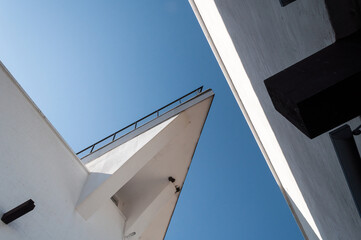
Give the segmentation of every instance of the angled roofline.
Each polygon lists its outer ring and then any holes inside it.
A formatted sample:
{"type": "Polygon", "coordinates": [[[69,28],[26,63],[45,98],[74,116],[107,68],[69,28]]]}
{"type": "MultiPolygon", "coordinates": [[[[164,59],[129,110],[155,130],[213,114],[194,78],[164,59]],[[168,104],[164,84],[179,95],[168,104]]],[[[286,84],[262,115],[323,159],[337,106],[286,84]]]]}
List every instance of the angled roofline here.
{"type": "MultiPolygon", "coordinates": [[[[173,108],[152,120],[120,137],[101,147],[90,154],[86,155],[85,157],[81,158],[83,165],[97,158],[107,152],[137,136],[152,128],[174,116],[186,110],[190,107],[210,97],[213,99],[214,94],[212,89],[207,89],[194,97],[173,108]]],[[[113,135],[109,135],[109,137],[113,135]]],[[[130,126],[133,124],[129,125],[130,126]]]]}
{"type": "Polygon", "coordinates": [[[182,100],[186,100],[186,101],[183,102],[187,102],[189,99],[187,100],[187,97],[192,96],[195,92],[197,95],[196,95],[190,99],[194,98],[199,95],[200,93],[202,93],[203,86],[202,86],[173,101],[170,103],[139,119],[134,122],[126,126],[127,126],[107,136],[107,137],[106,137],[89,146],[90,146],[76,153],[77,156],[79,156],[81,153],[86,152],[86,153],[89,152],[88,154],[82,157],[80,157],[82,159],[109,144],[117,140],[117,139],[122,138],[125,135],[132,131],[137,129],[137,127],[139,127],[139,122],[141,124],[140,126],[144,125],[149,122],[152,121],[153,119],[148,120],[147,122],[144,123],[143,124],[141,123],[143,120],[146,120],[153,116],[154,117],[157,118],[160,116],[170,111],[176,107],[173,107],[171,110],[169,110],[164,113],[161,113],[164,109],[167,109],[170,106],[177,104],[179,103],[181,105],[182,104],[182,100]],[[95,148],[95,146],[99,145],[100,144],[104,142],[107,142],[107,140],[112,139],[111,142],[107,143],[105,145],[95,148]],[[131,127],[134,127],[134,129],[129,131],[128,133],[125,131],[126,133],[123,133],[124,130],[129,130],[131,127]],[[123,133],[123,135],[120,135],[119,133],[123,133]],[[120,136],[117,137],[118,133],[120,136]],[[90,151],[88,151],[90,149],[90,151]]]}
{"type": "Polygon", "coordinates": [[[14,84],[19,90],[25,98],[41,117],[49,127],[51,130],[63,144],[65,147],[84,170],[88,173],[89,173],[89,171],[79,159],[73,150],[59,133],[56,129],[43,113],[26,92],[17,81],[14,77],[5,66],[1,60],[0,62],[0,67],[3,68],[6,73],[14,84]]]}

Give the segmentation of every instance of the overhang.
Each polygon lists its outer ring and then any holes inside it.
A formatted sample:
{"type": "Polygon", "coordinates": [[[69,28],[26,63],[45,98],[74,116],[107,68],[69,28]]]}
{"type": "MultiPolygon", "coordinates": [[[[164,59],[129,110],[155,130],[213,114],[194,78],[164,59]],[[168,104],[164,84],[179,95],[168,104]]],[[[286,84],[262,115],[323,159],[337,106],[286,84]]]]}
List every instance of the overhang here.
{"type": "Polygon", "coordinates": [[[84,218],[89,219],[102,203],[111,198],[118,207],[119,213],[126,218],[125,235],[129,239],[141,239],[146,240],[163,239],[166,232],[189,168],[201,133],[214,96],[213,90],[208,90],[188,100],[151,121],[89,155],[83,159],[90,173],[77,205],[77,210],[84,218]]]}
{"type": "Polygon", "coordinates": [[[361,107],[358,103],[360,98],[361,80],[361,32],[358,32],[348,37],[340,40],[318,52],[286,69],[265,80],[266,87],[276,110],[292,123],[300,130],[310,138],[314,138],[351,119],[361,115],[361,107]]]}

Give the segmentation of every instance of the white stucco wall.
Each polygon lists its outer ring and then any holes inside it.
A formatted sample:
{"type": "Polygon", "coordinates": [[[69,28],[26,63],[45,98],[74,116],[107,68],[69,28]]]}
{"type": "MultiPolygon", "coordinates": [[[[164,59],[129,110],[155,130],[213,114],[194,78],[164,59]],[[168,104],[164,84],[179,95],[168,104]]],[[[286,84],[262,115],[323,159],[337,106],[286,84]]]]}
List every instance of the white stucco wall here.
{"type": "Polygon", "coordinates": [[[1,64],[0,69],[0,172],[0,212],[4,213],[31,198],[35,201],[36,209],[7,225],[0,221],[0,239],[15,240],[31,239],[35,240],[48,239],[69,240],[114,239],[118,240],[123,239],[124,219],[119,213],[117,208],[110,199],[88,220],[84,220],[75,209],[76,204],[84,184],[88,176],[88,172],[70,149],[46,119],[12,78],[5,68],[1,64]]]}
{"type": "MultiPolygon", "coordinates": [[[[310,239],[360,239],[361,233],[361,222],[328,134],[326,133],[312,140],[305,136],[275,110],[266,89],[263,81],[274,74],[329,45],[335,41],[333,30],[330,23],[324,1],[304,0],[299,0],[282,9],[278,0],[266,1],[244,0],[190,0],[192,7],[213,50],[236,99],[244,114],[268,163],[273,174],[294,214],[305,236],[310,239]]],[[[352,123],[353,127],[360,120],[356,119],[352,123]]]]}

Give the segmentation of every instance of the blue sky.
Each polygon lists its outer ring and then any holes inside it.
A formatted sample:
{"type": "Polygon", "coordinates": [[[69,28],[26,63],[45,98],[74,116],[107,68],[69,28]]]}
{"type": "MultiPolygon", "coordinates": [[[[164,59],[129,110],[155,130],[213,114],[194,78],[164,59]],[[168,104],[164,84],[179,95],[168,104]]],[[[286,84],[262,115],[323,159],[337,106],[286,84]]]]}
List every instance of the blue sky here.
{"type": "Polygon", "coordinates": [[[73,149],[78,151],[203,84],[207,88],[212,88],[216,95],[176,209],[165,240],[204,239],[303,239],[294,219],[250,131],[204,36],[187,0],[119,1],[80,0],[74,1],[25,0],[11,1],[0,0],[0,59],[73,149]]]}

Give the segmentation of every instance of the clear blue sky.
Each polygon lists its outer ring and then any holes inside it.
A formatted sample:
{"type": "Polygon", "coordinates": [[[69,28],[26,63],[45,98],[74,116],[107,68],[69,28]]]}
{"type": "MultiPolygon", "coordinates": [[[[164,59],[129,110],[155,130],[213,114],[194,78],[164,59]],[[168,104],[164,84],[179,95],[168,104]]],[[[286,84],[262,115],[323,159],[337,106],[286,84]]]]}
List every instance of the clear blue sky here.
{"type": "Polygon", "coordinates": [[[263,158],[206,40],[187,0],[140,0],[125,1],[65,0],[61,1],[39,0],[0,0],[0,59],[6,66],[72,148],[77,151],[200,86],[213,89],[216,95],[181,195],[165,240],[204,239],[258,239],[303,239],[300,231],[284,199],[263,158]]]}

